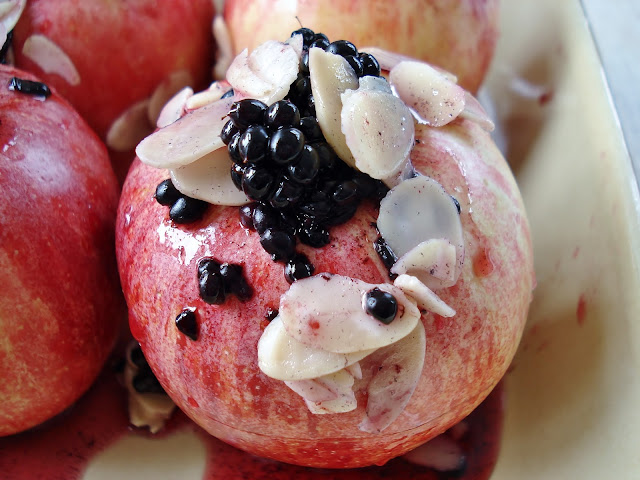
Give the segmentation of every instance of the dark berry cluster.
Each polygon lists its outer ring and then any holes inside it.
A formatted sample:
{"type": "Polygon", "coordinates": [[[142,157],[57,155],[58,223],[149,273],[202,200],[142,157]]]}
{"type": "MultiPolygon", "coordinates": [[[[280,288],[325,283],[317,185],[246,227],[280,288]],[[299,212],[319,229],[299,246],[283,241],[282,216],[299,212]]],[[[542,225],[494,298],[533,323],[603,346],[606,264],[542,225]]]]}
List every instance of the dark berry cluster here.
{"type": "Polygon", "coordinates": [[[243,273],[243,268],[240,264],[220,263],[212,258],[203,258],[198,262],[197,273],[200,297],[206,302],[210,304],[222,304],[228,295],[233,294],[241,301],[245,301],[251,298],[253,294],[253,290],[247,282],[243,273]]]}
{"type": "Polygon", "coordinates": [[[165,393],[163,388],[153,373],[143,354],[140,346],[138,344],[130,350],[129,356],[130,360],[138,369],[132,380],[132,387],[139,393],[165,393]]]}
{"type": "Polygon", "coordinates": [[[169,212],[169,216],[175,223],[184,224],[193,222],[202,218],[209,204],[204,201],[186,196],[177,190],[170,179],[166,179],[157,186],[155,194],[155,199],[159,204],[170,207],[169,212]]]}

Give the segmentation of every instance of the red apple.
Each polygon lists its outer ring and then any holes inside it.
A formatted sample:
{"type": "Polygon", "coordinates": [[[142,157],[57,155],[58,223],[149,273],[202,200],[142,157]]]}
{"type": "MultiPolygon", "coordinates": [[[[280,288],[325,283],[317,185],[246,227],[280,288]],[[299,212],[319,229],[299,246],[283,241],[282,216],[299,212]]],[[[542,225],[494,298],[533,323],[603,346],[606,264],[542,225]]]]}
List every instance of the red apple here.
{"type": "Polygon", "coordinates": [[[298,0],[285,2],[270,0],[226,0],[224,14],[231,38],[233,51],[236,55],[245,48],[251,50],[268,39],[286,39],[291,32],[303,26],[327,35],[329,40],[350,39],[357,47],[375,46],[417,58],[439,66],[457,75],[461,86],[472,92],[476,92],[481,84],[491,62],[498,35],[499,0],[464,0],[455,2],[444,0],[410,0],[399,2],[384,0],[298,0]]]}
{"type": "Polygon", "coordinates": [[[14,31],[13,43],[16,65],[41,77],[73,105],[111,149],[117,174],[123,179],[134,156],[133,149],[139,140],[152,131],[159,106],[185,84],[201,89],[209,81],[213,55],[213,39],[211,31],[213,8],[211,0],[178,0],[167,2],[152,0],[139,0],[124,2],[105,0],[86,2],[75,0],[56,1],[34,0],[28,3],[14,31]],[[151,99],[153,105],[145,104],[151,99]]]}
{"type": "MultiPolygon", "coordinates": [[[[116,243],[122,284],[129,307],[130,326],[160,382],[183,411],[212,434],[246,451],[286,462],[319,467],[353,467],[383,463],[437,435],[467,415],[488,394],[504,374],[516,350],[526,318],[534,281],[530,235],[522,201],[510,169],[486,132],[476,122],[460,118],[442,128],[416,127],[416,145],[410,156],[416,169],[440,182],[460,202],[465,251],[463,270],[455,286],[438,290],[440,297],[458,312],[450,319],[426,312],[421,317],[427,340],[424,368],[417,387],[403,413],[380,434],[365,433],[357,428],[365,413],[366,396],[357,392],[358,408],[348,413],[313,415],[301,398],[281,382],[264,375],[258,366],[257,346],[270,309],[278,309],[281,296],[289,289],[281,263],[275,263],[261,247],[258,234],[242,226],[237,207],[210,206],[203,219],[191,225],[176,225],[168,217],[168,210],[154,200],[154,187],[169,176],[166,171],[135,162],[123,187],[116,229],[116,243]],[[230,295],[222,305],[209,305],[200,298],[196,273],[198,261],[204,257],[240,264],[254,295],[245,303],[230,295]],[[194,310],[199,327],[199,337],[194,342],[176,328],[176,317],[185,309],[194,310]]],[[[373,283],[388,282],[388,273],[375,251],[377,207],[365,202],[349,222],[331,229],[331,244],[318,250],[298,244],[318,272],[338,273],[373,283]]]]}
{"type": "Polygon", "coordinates": [[[104,145],[81,117],[55,92],[47,99],[10,90],[8,86],[12,77],[36,81],[33,75],[10,67],[0,66],[0,146],[0,184],[3,194],[0,211],[0,353],[0,436],[9,435],[32,427],[63,411],[84,393],[96,377],[112,347],[122,324],[123,301],[118,281],[113,243],[115,219],[119,188],[104,145]]]}

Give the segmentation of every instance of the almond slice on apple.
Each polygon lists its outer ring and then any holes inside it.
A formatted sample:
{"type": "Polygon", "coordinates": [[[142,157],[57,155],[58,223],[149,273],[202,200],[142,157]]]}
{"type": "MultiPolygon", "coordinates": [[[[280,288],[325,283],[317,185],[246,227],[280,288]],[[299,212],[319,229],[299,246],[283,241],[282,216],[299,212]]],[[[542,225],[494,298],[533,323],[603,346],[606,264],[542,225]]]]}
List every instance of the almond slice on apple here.
{"type": "MultiPolygon", "coordinates": [[[[374,56],[378,62],[382,71],[389,71],[394,67],[403,61],[408,61],[419,62],[419,60],[415,58],[380,48],[371,46],[369,47],[360,48],[359,50],[370,54],[374,56]]],[[[458,80],[456,75],[446,70],[435,65],[430,65],[453,83],[457,83],[458,80]]]]}
{"type": "Polygon", "coordinates": [[[197,93],[186,101],[186,110],[194,110],[219,100],[226,94],[232,90],[232,88],[228,82],[224,81],[214,81],[207,89],[197,93]]]}
{"type": "Polygon", "coordinates": [[[308,409],[314,414],[322,414],[343,413],[351,411],[357,407],[357,403],[353,389],[355,379],[347,370],[343,369],[335,373],[318,378],[316,381],[321,383],[336,394],[337,398],[331,400],[316,402],[305,399],[308,409]]]}
{"type": "Polygon", "coordinates": [[[399,98],[378,88],[376,83],[369,82],[365,85],[372,85],[374,89],[362,86],[356,90],[349,90],[342,94],[341,128],[347,145],[353,156],[356,168],[376,179],[383,179],[397,175],[404,167],[408,160],[415,138],[414,123],[411,112],[399,98]]]}
{"type": "Polygon", "coordinates": [[[355,160],[348,146],[342,130],[341,121],[342,104],[341,95],[348,90],[354,90],[358,88],[358,78],[353,69],[343,57],[325,51],[315,47],[309,50],[309,75],[318,123],[327,141],[339,157],[350,166],[355,167],[355,160]]]}
{"type": "Polygon", "coordinates": [[[285,381],[285,384],[296,393],[302,397],[305,401],[316,402],[330,401],[338,398],[338,394],[330,389],[329,389],[327,385],[315,379],[307,379],[305,380],[291,380],[285,381]]]}
{"type": "Polygon", "coordinates": [[[246,204],[250,202],[247,196],[235,186],[230,175],[232,163],[226,148],[220,148],[187,165],[170,170],[170,175],[173,183],[178,190],[185,195],[217,205],[238,206],[246,204]]]}
{"type": "MultiPolygon", "coordinates": [[[[451,197],[437,181],[427,176],[418,176],[402,182],[390,190],[381,202],[377,225],[381,235],[397,257],[400,258],[422,242],[432,239],[445,239],[455,246],[456,252],[454,283],[459,276],[464,259],[464,242],[462,226],[457,208],[451,197]]],[[[438,285],[434,277],[426,283],[432,285],[438,285]]],[[[451,282],[442,282],[442,285],[447,285],[451,282]]]]}
{"type": "Polygon", "coordinates": [[[40,34],[33,34],[26,39],[23,45],[22,50],[23,55],[31,60],[46,73],[53,73],[59,75],[71,86],[78,86],[81,82],[81,77],[72,60],[62,48],[44,35],[40,34]]]}
{"type": "Polygon", "coordinates": [[[415,61],[401,61],[389,71],[389,80],[396,93],[412,111],[417,120],[422,123],[435,127],[446,125],[455,119],[463,110],[465,106],[465,90],[450,80],[445,76],[427,63],[415,61]]]}
{"type": "Polygon", "coordinates": [[[243,50],[233,61],[227,71],[227,79],[233,88],[248,97],[258,99],[269,105],[284,98],[289,91],[290,86],[298,76],[300,55],[292,45],[271,40],[260,45],[249,54],[247,49],[243,50]]]}
{"type": "Polygon", "coordinates": [[[158,116],[156,123],[156,128],[162,128],[167,126],[181,118],[184,114],[187,101],[194,93],[193,89],[190,87],[185,87],[174,95],[163,107],[158,116]]]}
{"type": "Polygon", "coordinates": [[[402,289],[404,293],[416,301],[419,307],[443,317],[453,317],[457,312],[441,299],[417,277],[405,274],[400,274],[394,281],[394,285],[402,289]]]}
{"type": "Polygon", "coordinates": [[[193,83],[193,78],[190,72],[186,70],[179,70],[172,73],[162,82],[158,85],[152,94],[149,101],[148,116],[150,124],[156,125],[160,114],[166,103],[177,93],[193,83]]]}
{"type": "Polygon", "coordinates": [[[424,327],[420,321],[414,328],[411,333],[396,343],[380,349],[375,352],[368,358],[368,364],[375,366],[375,373],[367,387],[368,397],[366,409],[366,416],[359,426],[360,430],[371,433],[379,433],[391,424],[403,411],[410,399],[420,379],[423,367],[426,349],[426,337],[424,327]]]}
{"type": "Polygon", "coordinates": [[[460,117],[468,119],[477,123],[487,132],[493,132],[495,129],[495,125],[482,105],[473,95],[468,92],[465,92],[465,109],[460,113],[460,117]]]}
{"type": "Polygon", "coordinates": [[[272,378],[286,381],[311,379],[330,374],[352,365],[373,352],[373,350],[368,350],[346,354],[335,353],[311,347],[300,342],[289,335],[286,331],[279,315],[266,327],[258,343],[258,364],[263,373],[272,378]]]}
{"type": "MultiPolygon", "coordinates": [[[[26,5],[26,0],[5,0],[0,2],[0,25],[4,26],[5,32],[10,32],[14,28],[26,5]]],[[[4,44],[3,40],[2,44],[4,44]]]]}
{"type": "Polygon", "coordinates": [[[420,278],[425,285],[432,289],[445,288],[454,285],[457,280],[457,255],[456,248],[449,240],[442,238],[433,238],[420,243],[401,256],[391,268],[391,272],[398,275],[407,273],[420,278]]]}
{"type": "Polygon", "coordinates": [[[141,141],[136,148],[136,153],[142,162],[156,168],[175,168],[189,164],[215,150],[225,147],[220,137],[220,133],[224,125],[228,120],[228,114],[235,97],[229,97],[218,101],[191,112],[165,127],[158,130],[141,141]]]}
{"type": "Polygon", "coordinates": [[[348,277],[324,273],[296,281],[280,299],[279,315],[288,334],[303,344],[326,351],[338,353],[351,353],[383,347],[399,340],[411,332],[420,319],[420,313],[414,302],[405,296],[401,289],[389,284],[376,285],[348,277]],[[376,287],[395,296],[398,305],[396,317],[387,325],[367,313],[363,307],[363,300],[367,292],[376,287]]]}
{"type": "Polygon", "coordinates": [[[149,123],[148,112],[150,103],[150,99],[144,99],[133,104],[119,116],[114,120],[106,134],[105,142],[108,147],[117,152],[124,152],[134,149],[139,142],[153,131],[153,125],[149,123]]]}

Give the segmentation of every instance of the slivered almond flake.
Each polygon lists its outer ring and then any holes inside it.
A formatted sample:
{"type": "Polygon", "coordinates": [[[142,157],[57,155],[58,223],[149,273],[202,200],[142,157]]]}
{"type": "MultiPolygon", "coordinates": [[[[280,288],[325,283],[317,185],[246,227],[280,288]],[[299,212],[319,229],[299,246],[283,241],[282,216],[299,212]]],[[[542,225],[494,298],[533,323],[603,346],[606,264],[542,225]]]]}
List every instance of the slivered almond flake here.
{"type": "Polygon", "coordinates": [[[122,152],[134,149],[139,142],[153,131],[153,127],[149,122],[148,116],[149,100],[147,99],[134,104],[117,118],[110,127],[106,135],[106,145],[115,151],[122,152]]]}
{"type": "Polygon", "coordinates": [[[65,53],[63,49],[47,37],[41,34],[34,34],[27,38],[23,46],[22,52],[25,56],[33,61],[41,69],[46,73],[51,73],[59,75],[68,83],[73,86],[79,85],[81,81],[80,76],[71,58],[65,53]]]}

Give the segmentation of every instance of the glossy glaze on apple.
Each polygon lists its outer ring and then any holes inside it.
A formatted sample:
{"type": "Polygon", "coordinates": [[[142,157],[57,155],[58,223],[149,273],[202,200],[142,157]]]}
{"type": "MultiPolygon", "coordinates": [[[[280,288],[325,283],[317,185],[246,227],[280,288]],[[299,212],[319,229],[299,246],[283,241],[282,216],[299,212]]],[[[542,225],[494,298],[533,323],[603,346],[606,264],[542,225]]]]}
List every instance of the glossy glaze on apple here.
{"type": "MultiPolygon", "coordinates": [[[[447,88],[441,89],[453,110],[444,123],[427,102],[419,106],[424,124],[415,125],[415,144],[409,159],[417,171],[441,185],[456,219],[459,215],[450,195],[458,199],[462,229],[460,244],[468,258],[474,258],[479,248],[489,248],[496,268],[483,278],[475,276],[470,262],[454,262],[460,267],[443,273],[447,278],[430,306],[443,301],[441,313],[423,312],[419,323],[426,336],[424,367],[415,390],[399,417],[378,435],[357,428],[367,414],[367,389],[384,357],[363,364],[355,380],[355,409],[335,415],[313,415],[301,399],[281,382],[265,376],[257,365],[256,352],[266,312],[281,307],[281,298],[290,289],[280,268],[261,247],[258,236],[243,226],[236,208],[211,206],[200,221],[187,226],[174,225],[153,198],[153,191],[167,173],[136,162],[124,187],[117,228],[121,279],[129,302],[131,327],[163,386],[181,408],[208,431],[234,445],[260,455],[313,466],[348,467],[383,463],[436,435],[469,413],[497,383],[513,356],[526,316],[533,282],[530,237],[520,197],[511,173],[483,127],[488,123],[466,106],[475,107],[473,98],[430,67],[398,62],[389,69],[408,67],[410,74],[404,73],[407,100],[414,95],[414,85],[405,81],[413,75],[436,76],[447,88]],[[194,280],[197,262],[204,256],[242,264],[255,295],[244,304],[233,299],[221,306],[205,304],[199,297],[194,280]],[[184,307],[195,309],[201,322],[198,343],[187,340],[170,323],[184,307]],[[448,305],[456,311],[453,317],[446,316],[448,305]]],[[[353,219],[331,230],[331,244],[319,249],[298,246],[314,266],[316,273],[326,272],[379,285],[390,283],[388,272],[373,247],[379,236],[373,225],[379,220],[377,204],[362,203],[353,219]]],[[[225,122],[224,99],[192,112],[162,130],[137,150],[144,160],[156,167],[182,168],[220,148],[213,140],[193,141],[196,130],[184,129],[186,124],[202,129],[200,119],[211,116],[221,130],[225,122]]],[[[395,186],[406,170],[401,162],[389,170],[368,162],[348,144],[360,135],[346,132],[343,146],[354,153],[353,163],[395,186]]],[[[279,85],[266,85],[259,90],[271,101],[287,92],[279,85]]],[[[374,98],[386,98],[390,91],[373,84],[374,98]]],[[[401,275],[404,287],[418,293],[423,282],[410,283],[401,275]]],[[[287,53],[287,48],[271,43],[266,50],[287,53]]],[[[333,59],[313,54],[332,69],[333,59]]],[[[333,127],[322,126],[327,138],[339,138],[326,132],[333,127]]],[[[232,78],[236,99],[242,94],[232,78]]],[[[453,241],[453,259],[461,254],[453,241]]],[[[245,53],[240,65],[251,62],[245,53]]],[[[342,96],[346,105],[353,97],[342,96]]],[[[284,63],[292,63],[289,52],[284,63]]]]}

